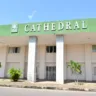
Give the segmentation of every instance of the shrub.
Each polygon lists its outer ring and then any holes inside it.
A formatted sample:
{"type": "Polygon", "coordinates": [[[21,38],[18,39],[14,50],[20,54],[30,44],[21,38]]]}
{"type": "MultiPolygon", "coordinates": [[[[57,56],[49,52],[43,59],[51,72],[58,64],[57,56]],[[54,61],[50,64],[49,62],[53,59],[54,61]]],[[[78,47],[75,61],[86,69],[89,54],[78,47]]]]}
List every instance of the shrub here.
{"type": "Polygon", "coordinates": [[[2,66],[0,61],[0,63],[0,69],[2,66]]]}
{"type": "Polygon", "coordinates": [[[21,70],[19,69],[11,68],[10,70],[9,68],[8,74],[10,75],[10,79],[14,81],[14,82],[18,81],[22,74],[21,70]]]}
{"type": "MultiPolygon", "coordinates": [[[[73,73],[74,72],[76,76],[75,79],[76,79],[75,82],[76,80],[78,84],[78,75],[82,73],[81,66],[81,64],[72,60],[71,60],[69,64],[68,63],[68,68],[69,66],[73,73]]],[[[83,65],[83,64],[82,63],[82,65],[83,65]]]]}

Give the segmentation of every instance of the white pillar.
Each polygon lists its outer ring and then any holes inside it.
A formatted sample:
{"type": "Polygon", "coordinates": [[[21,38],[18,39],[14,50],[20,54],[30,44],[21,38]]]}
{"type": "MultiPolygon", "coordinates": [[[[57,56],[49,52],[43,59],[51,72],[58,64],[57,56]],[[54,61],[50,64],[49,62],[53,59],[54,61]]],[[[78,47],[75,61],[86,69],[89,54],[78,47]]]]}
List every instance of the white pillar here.
{"type": "Polygon", "coordinates": [[[64,80],[68,79],[67,78],[67,72],[66,74],[67,68],[67,64],[66,60],[67,54],[67,45],[64,45],[64,80]]]}
{"type": "Polygon", "coordinates": [[[92,81],[92,70],[91,61],[91,57],[92,49],[90,44],[86,44],[85,47],[85,62],[86,74],[86,81],[92,81]]]}
{"type": "MultiPolygon", "coordinates": [[[[0,61],[1,62],[1,66],[2,66],[0,69],[0,75],[1,79],[3,77],[5,77],[6,71],[6,65],[7,55],[8,51],[7,53],[8,47],[7,46],[1,47],[0,51],[1,50],[3,51],[1,52],[0,53],[1,54],[3,55],[0,57],[2,57],[0,61]]],[[[7,73],[8,73],[8,72],[7,71],[7,73]]]]}
{"type": "Polygon", "coordinates": [[[39,66],[40,64],[39,69],[39,79],[43,80],[44,79],[45,79],[46,72],[45,74],[46,71],[44,70],[46,69],[45,62],[45,53],[46,49],[45,51],[46,48],[45,47],[47,46],[43,45],[41,46],[40,47],[40,62],[39,66]]]}
{"type": "Polygon", "coordinates": [[[35,37],[29,37],[29,42],[28,55],[28,65],[27,78],[29,81],[35,82],[36,80],[36,50],[37,46],[36,48],[37,42],[37,38],[35,37]]]}
{"type": "Polygon", "coordinates": [[[23,74],[21,78],[24,78],[24,71],[25,59],[25,46],[22,46],[21,49],[20,54],[22,55],[19,55],[23,58],[20,59],[20,70],[21,68],[23,73],[21,74],[23,74]]]}
{"type": "Polygon", "coordinates": [[[64,36],[56,36],[56,82],[62,84],[64,83],[64,36]]]}

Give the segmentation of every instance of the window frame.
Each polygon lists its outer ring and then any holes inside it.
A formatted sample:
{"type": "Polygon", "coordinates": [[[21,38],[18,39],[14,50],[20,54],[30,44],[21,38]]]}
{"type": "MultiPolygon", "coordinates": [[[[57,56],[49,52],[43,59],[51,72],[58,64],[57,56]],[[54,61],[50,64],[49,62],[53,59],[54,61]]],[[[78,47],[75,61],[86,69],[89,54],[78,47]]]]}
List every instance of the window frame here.
{"type": "Polygon", "coordinates": [[[56,53],[56,46],[46,46],[46,53],[56,53]]]}
{"type": "Polygon", "coordinates": [[[19,47],[9,47],[8,49],[8,53],[11,54],[19,54],[20,53],[20,49],[22,48],[19,47]]]}

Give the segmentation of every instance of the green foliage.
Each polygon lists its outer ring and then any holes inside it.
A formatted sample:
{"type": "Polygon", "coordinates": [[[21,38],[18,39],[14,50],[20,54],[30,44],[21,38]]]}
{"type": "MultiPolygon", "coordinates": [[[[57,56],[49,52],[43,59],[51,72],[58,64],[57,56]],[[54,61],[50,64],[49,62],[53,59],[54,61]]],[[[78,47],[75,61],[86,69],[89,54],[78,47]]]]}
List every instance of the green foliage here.
{"type": "Polygon", "coordinates": [[[77,82],[78,84],[78,74],[81,74],[82,72],[81,68],[81,64],[79,64],[79,63],[72,60],[71,60],[69,64],[68,63],[68,68],[69,66],[73,73],[74,72],[76,76],[75,80],[76,78],[77,82]]]}
{"type": "Polygon", "coordinates": [[[10,70],[9,68],[8,74],[10,75],[10,79],[16,82],[16,80],[17,82],[22,74],[21,70],[19,69],[11,68],[10,70]]]}
{"type": "Polygon", "coordinates": [[[82,72],[81,68],[81,64],[79,64],[79,63],[72,60],[71,60],[69,64],[68,63],[68,67],[70,67],[73,72],[81,74],[82,72]]]}
{"type": "Polygon", "coordinates": [[[0,63],[0,69],[2,66],[0,61],[0,63]]]}

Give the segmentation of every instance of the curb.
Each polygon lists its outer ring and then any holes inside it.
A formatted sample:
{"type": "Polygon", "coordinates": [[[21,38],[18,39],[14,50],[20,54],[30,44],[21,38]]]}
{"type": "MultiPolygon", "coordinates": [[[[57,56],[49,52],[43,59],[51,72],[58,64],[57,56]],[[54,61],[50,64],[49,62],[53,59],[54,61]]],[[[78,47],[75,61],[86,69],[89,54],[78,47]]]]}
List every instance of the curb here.
{"type": "Polygon", "coordinates": [[[9,85],[3,84],[5,85],[0,84],[0,87],[9,87],[22,88],[26,88],[39,89],[45,89],[54,90],[58,90],[71,91],[83,91],[92,92],[96,92],[96,89],[90,89],[84,88],[86,89],[82,88],[65,88],[61,87],[63,88],[59,87],[51,87],[45,86],[47,87],[43,86],[25,86],[27,85],[24,86],[20,85],[22,86],[18,85],[9,85]]]}

